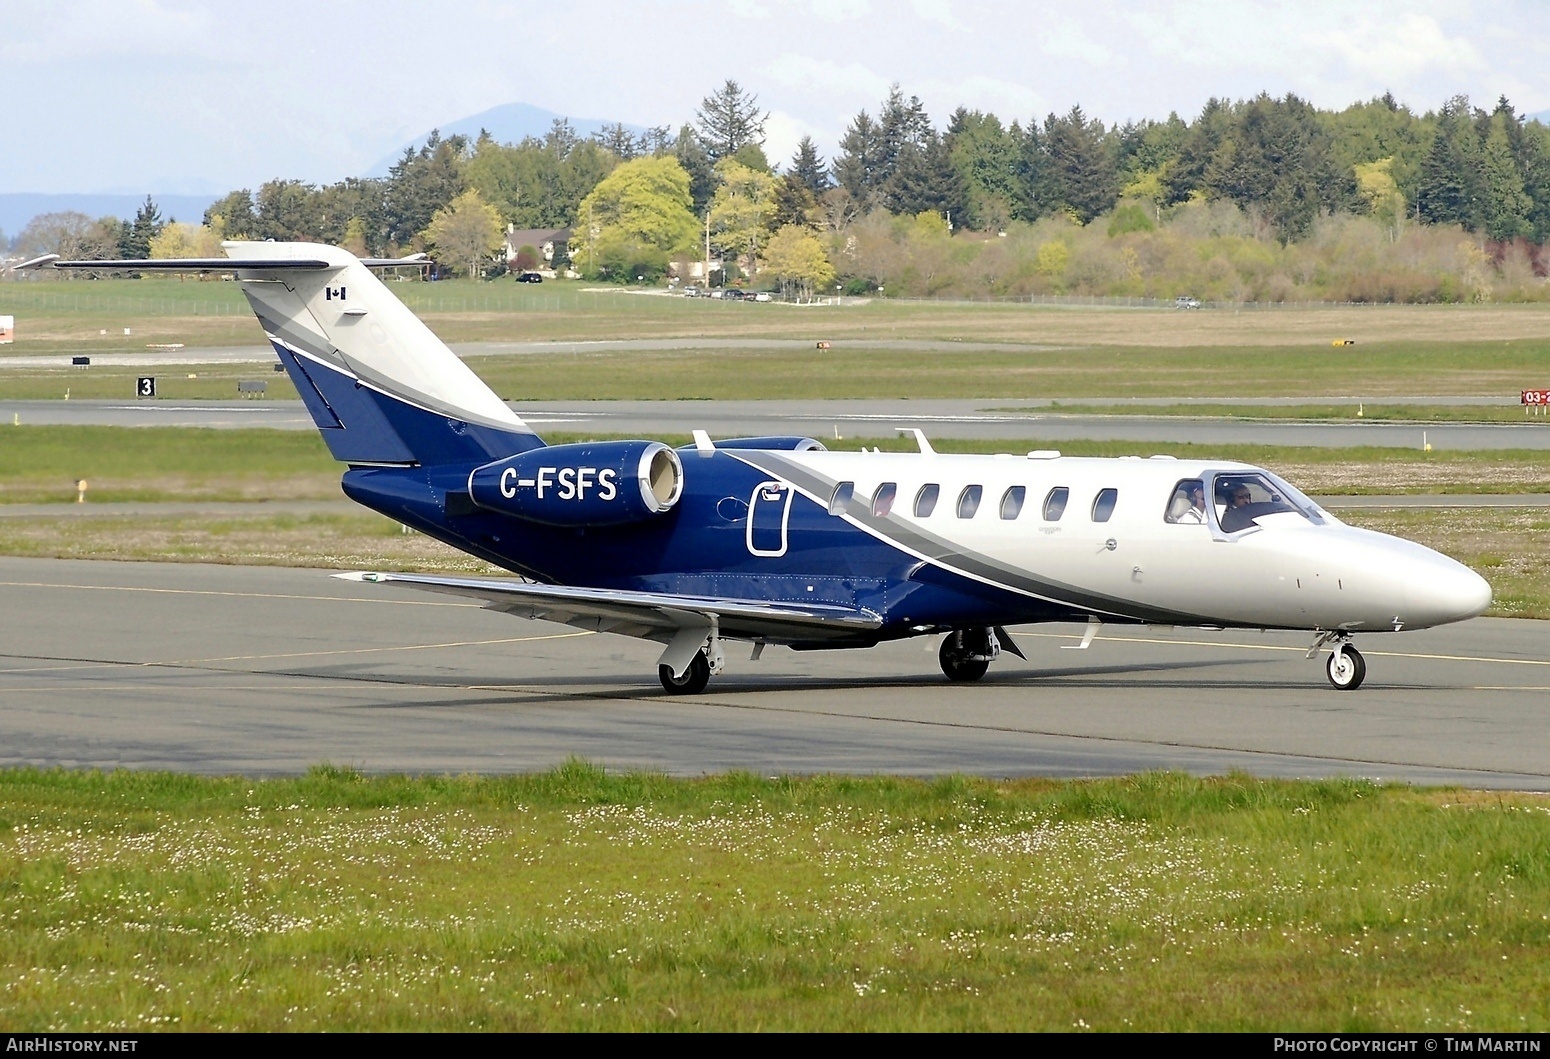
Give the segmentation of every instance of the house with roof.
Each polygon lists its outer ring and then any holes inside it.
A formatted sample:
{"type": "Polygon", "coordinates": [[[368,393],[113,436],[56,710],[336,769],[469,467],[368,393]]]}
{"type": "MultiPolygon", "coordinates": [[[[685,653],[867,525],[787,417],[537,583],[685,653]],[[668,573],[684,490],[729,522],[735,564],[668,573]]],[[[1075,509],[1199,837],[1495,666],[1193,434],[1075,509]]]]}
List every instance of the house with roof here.
{"type": "Polygon", "coordinates": [[[509,268],[516,269],[518,255],[524,246],[536,248],[542,260],[535,268],[551,271],[564,265],[568,257],[568,243],[572,232],[571,228],[516,229],[514,225],[508,224],[505,239],[505,258],[509,268]]]}

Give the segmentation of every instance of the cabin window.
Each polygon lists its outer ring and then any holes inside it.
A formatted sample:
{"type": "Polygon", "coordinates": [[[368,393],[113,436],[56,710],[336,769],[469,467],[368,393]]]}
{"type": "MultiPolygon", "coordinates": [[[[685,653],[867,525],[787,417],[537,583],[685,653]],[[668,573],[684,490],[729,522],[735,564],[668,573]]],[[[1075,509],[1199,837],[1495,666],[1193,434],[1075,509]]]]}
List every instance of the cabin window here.
{"type": "Polygon", "coordinates": [[[1203,525],[1207,522],[1205,499],[1205,486],[1200,478],[1182,480],[1176,484],[1165,512],[1165,521],[1172,524],[1203,525]]]}
{"type": "Polygon", "coordinates": [[[1258,525],[1262,516],[1285,513],[1296,513],[1314,522],[1317,506],[1289,486],[1265,474],[1228,473],[1216,475],[1213,485],[1217,519],[1223,533],[1231,534],[1258,525]]]}
{"type": "Polygon", "coordinates": [[[1117,499],[1117,488],[1104,488],[1098,493],[1093,503],[1092,510],[1092,521],[1101,523],[1109,521],[1113,513],[1117,499]]]}
{"type": "Polygon", "coordinates": [[[1000,506],[1000,517],[1004,520],[1015,520],[1019,515],[1025,501],[1026,489],[1022,486],[1014,486],[1007,489],[1003,495],[1000,506]]]}
{"type": "Polygon", "coordinates": [[[940,489],[939,484],[931,483],[922,486],[916,497],[914,507],[914,515],[918,518],[925,518],[931,515],[939,499],[940,489]]]}
{"type": "Polygon", "coordinates": [[[1065,487],[1054,487],[1046,496],[1043,507],[1043,520],[1049,522],[1058,522],[1062,517],[1069,498],[1069,489],[1065,487]]]}
{"type": "Polygon", "coordinates": [[[841,482],[836,487],[829,503],[828,513],[832,515],[839,515],[843,513],[853,497],[854,489],[854,482],[841,482]]]}
{"type": "Polygon", "coordinates": [[[982,485],[969,485],[963,489],[958,499],[957,506],[957,516],[961,519],[972,519],[976,514],[983,492],[982,485]]]}
{"type": "Polygon", "coordinates": [[[892,482],[885,482],[878,486],[873,498],[872,507],[872,514],[877,517],[887,517],[891,512],[897,493],[897,484],[892,482]]]}

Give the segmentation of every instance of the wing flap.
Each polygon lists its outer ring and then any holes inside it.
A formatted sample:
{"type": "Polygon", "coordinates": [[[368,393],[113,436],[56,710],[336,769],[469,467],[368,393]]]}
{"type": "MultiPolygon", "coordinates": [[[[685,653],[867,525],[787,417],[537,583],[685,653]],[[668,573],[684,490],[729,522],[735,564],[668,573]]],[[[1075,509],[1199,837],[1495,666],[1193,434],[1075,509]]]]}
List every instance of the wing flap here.
{"type": "Polygon", "coordinates": [[[356,572],[332,575],[339,579],[370,583],[397,583],[416,588],[482,600],[487,608],[519,616],[553,621],[587,629],[669,641],[682,629],[719,627],[722,634],[736,638],[809,641],[859,636],[882,626],[881,616],[869,610],[835,605],[701,597],[663,593],[585,588],[477,578],[455,578],[408,574],[356,572]]]}

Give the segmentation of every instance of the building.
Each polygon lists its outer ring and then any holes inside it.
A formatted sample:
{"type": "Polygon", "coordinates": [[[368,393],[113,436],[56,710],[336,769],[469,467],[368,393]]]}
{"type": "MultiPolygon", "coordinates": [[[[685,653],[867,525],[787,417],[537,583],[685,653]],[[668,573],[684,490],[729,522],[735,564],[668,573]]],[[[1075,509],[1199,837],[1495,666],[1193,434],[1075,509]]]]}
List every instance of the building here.
{"type": "Polygon", "coordinates": [[[508,223],[505,239],[505,258],[509,268],[515,268],[517,255],[523,246],[536,247],[542,258],[540,270],[552,271],[564,265],[568,257],[568,244],[571,234],[571,228],[551,229],[518,229],[508,223]]]}

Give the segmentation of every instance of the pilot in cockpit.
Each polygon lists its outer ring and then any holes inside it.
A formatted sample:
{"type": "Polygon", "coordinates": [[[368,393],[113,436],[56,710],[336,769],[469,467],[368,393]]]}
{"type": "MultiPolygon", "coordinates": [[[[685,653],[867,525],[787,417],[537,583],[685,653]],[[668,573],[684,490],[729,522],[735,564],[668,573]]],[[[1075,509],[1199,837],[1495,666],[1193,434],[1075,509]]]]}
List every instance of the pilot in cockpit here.
{"type": "Polygon", "coordinates": [[[1204,495],[1204,486],[1201,480],[1195,479],[1179,483],[1169,507],[1166,521],[1181,524],[1205,524],[1206,518],[1204,495]]]}

